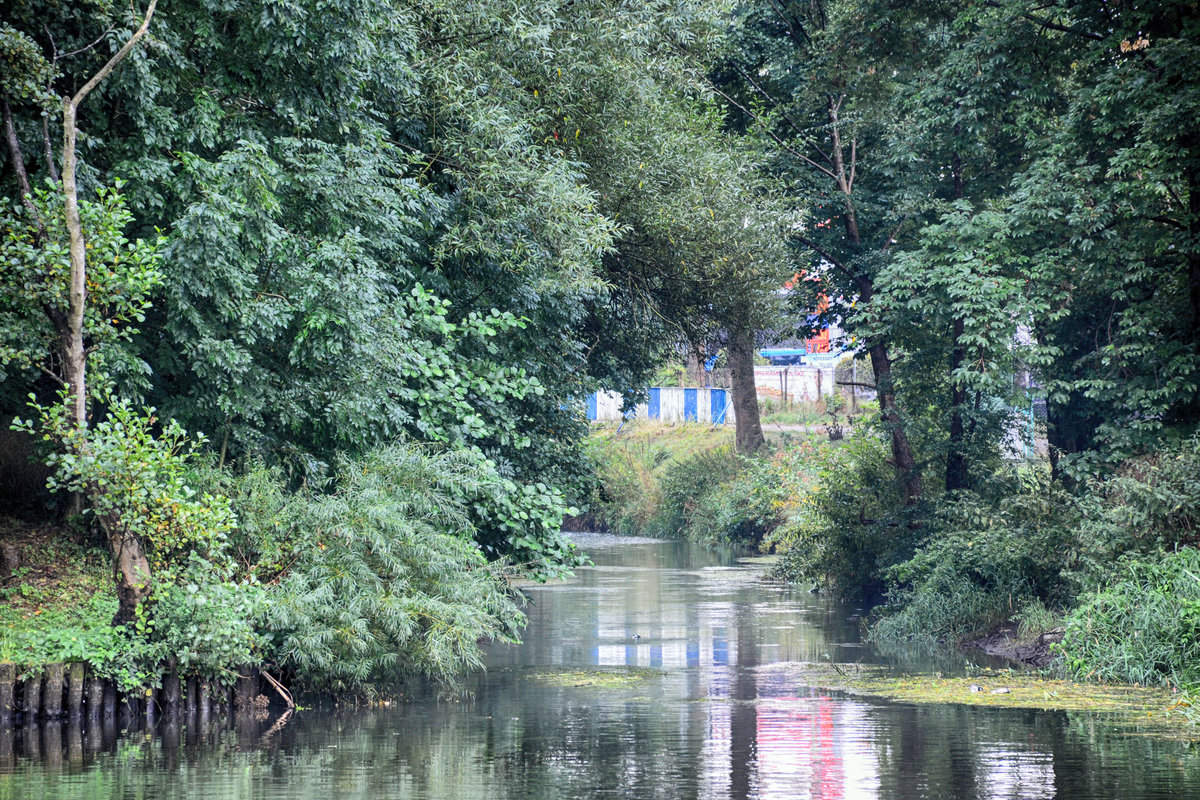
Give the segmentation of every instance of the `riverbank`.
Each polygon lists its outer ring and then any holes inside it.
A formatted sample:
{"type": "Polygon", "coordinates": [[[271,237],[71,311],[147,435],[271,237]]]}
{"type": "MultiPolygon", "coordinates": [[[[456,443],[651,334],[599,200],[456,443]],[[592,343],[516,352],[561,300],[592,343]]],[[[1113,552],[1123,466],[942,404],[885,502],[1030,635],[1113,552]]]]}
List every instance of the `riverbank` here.
{"type": "Polygon", "coordinates": [[[882,641],[916,641],[988,654],[1086,683],[1160,687],[1190,695],[1200,680],[1200,638],[1193,632],[1200,600],[1200,556],[1192,546],[1164,552],[1155,542],[1178,539],[1196,506],[1195,481],[1186,475],[1200,459],[1200,447],[1194,441],[1123,472],[1108,482],[1091,483],[1070,494],[1050,484],[1048,466],[1035,460],[1002,462],[986,491],[931,494],[918,503],[904,504],[882,439],[867,426],[863,435],[835,442],[814,434],[778,439],[754,458],[738,458],[719,434],[707,439],[701,430],[631,427],[619,434],[601,429],[593,436],[600,487],[591,513],[614,530],[636,530],[699,541],[732,541],[780,553],[773,576],[873,605],[887,598],[867,616],[869,637],[882,641]],[[1183,517],[1164,506],[1166,496],[1183,517]]]}
{"type": "Polygon", "coordinates": [[[598,528],[616,533],[687,539],[702,542],[727,542],[773,549],[780,543],[771,538],[803,499],[812,476],[809,466],[819,449],[831,447],[828,436],[804,430],[766,430],[769,452],[750,459],[734,453],[734,434],[730,428],[688,423],[673,425],[634,422],[621,426],[596,426],[587,449],[597,471],[596,490],[589,503],[589,516],[598,528]]]}
{"type": "Polygon", "coordinates": [[[0,583],[0,664],[5,666],[1,700],[11,720],[58,718],[75,714],[152,713],[152,709],[229,705],[239,693],[244,708],[295,692],[357,702],[401,695],[410,682],[427,680],[451,693],[463,674],[480,666],[484,641],[514,641],[525,621],[519,594],[508,582],[513,575],[537,575],[538,560],[518,568],[486,559],[471,519],[501,508],[514,536],[535,525],[538,529],[521,541],[544,548],[546,568],[567,569],[576,556],[557,528],[563,512],[548,488],[526,494],[508,480],[504,496],[477,461],[396,445],[353,464],[335,484],[320,491],[290,489],[280,472],[261,468],[236,474],[197,467],[189,476],[191,485],[153,499],[165,509],[160,517],[137,508],[129,516],[150,548],[145,597],[132,618],[122,620],[111,555],[93,531],[49,522],[33,523],[7,518],[2,522],[6,573],[0,583]],[[179,513],[203,504],[210,517],[179,513]],[[263,675],[264,687],[241,687],[263,675]],[[559,559],[552,545],[560,544],[567,556],[559,559]],[[197,527],[196,519],[221,523],[197,527]]]}
{"type": "Polygon", "coordinates": [[[151,672],[133,673],[122,659],[140,646],[111,624],[118,605],[108,554],[68,528],[0,517],[0,538],[4,543],[3,569],[0,573],[0,726],[27,725],[39,720],[119,719],[126,725],[138,718],[188,714],[202,718],[236,712],[259,713],[271,702],[262,692],[267,689],[277,704],[290,705],[293,701],[286,689],[270,690],[270,678],[262,679],[256,664],[233,668],[211,677],[182,674],[175,656],[138,666],[151,672]]]}

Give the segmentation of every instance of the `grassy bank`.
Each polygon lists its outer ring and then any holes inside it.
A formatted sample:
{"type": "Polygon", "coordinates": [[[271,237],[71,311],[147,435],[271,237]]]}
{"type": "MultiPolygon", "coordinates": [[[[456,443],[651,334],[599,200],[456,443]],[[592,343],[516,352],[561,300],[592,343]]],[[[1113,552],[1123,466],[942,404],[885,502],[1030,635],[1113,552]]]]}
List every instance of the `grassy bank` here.
{"type": "Polygon", "coordinates": [[[749,459],[734,453],[732,426],[716,427],[700,424],[671,425],[639,423],[597,428],[592,438],[589,451],[597,468],[598,485],[590,507],[597,522],[613,531],[630,534],[685,538],[705,542],[735,542],[772,545],[776,541],[772,537],[802,503],[812,475],[810,466],[819,448],[830,447],[827,437],[801,433],[769,433],[770,453],[749,459]]]}
{"type": "Polygon", "coordinates": [[[118,605],[106,552],[83,542],[65,529],[51,526],[37,526],[10,518],[0,518],[0,536],[13,562],[7,565],[0,588],[0,662],[12,662],[22,666],[92,659],[98,666],[122,643],[110,624],[118,605]]]}

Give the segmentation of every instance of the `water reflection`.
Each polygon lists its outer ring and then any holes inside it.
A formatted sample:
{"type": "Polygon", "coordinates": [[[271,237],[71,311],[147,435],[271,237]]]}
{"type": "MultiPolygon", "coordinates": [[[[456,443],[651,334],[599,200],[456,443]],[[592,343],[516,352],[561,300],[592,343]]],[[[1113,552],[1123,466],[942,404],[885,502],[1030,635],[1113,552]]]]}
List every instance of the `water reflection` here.
{"type": "Polygon", "coordinates": [[[393,710],[342,714],[301,713],[283,726],[274,721],[161,726],[120,736],[113,730],[52,723],[0,735],[0,799],[131,797],[230,798],[568,798],[995,798],[1200,798],[1200,759],[1186,744],[1120,735],[1095,716],[1029,711],[875,703],[814,690],[768,665],[779,661],[904,659],[905,653],[878,654],[858,643],[852,612],[802,592],[760,582],[734,551],[705,550],[678,543],[589,538],[585,543],[597,563],[570,583],[533,589],[526,645],[493,649],[488,674],[475,677],[469,702],[425,700],[393,710]],[[612,684],[546,679],[592,668],[623,672],[636,667],[636,679],[612,684]]]}

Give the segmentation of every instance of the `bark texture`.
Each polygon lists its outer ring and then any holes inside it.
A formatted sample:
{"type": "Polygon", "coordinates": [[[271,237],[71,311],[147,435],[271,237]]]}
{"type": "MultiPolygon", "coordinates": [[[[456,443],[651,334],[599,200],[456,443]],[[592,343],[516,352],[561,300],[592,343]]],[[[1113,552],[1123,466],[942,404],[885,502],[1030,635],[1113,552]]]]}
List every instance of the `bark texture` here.
{"type": "Polygon", "coordinates": [[[758,451],[766,443],[761,424],[754,375],[753,355],[754,351],[754,333],[746,329],[732,331],[728,347],[731,375],[732,397],[735,411],[736,449],[738,453],[747,455],[758,451]]]}

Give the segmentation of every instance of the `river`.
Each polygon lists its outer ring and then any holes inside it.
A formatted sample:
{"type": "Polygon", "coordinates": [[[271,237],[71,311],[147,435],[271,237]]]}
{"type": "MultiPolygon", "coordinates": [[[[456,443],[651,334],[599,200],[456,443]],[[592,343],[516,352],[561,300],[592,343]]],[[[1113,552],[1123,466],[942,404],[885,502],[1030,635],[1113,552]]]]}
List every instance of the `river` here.
{"type": "Polygon", "coordinates": [[[545,798],[978,798],[983,799],[1200,798],[1200,753],[1186,742],[1132,734],[1107,724],[1104,714],[893,703],[813,689],[771,665],[785,662],[900,663],[907,669],[952,670],[968,667],[965,656],[878,652],[861,643],[855,609],[842,607],[813,594],[761,580],[762,564],[740,551],[643,539],[584,535],[578,541],[595,562],[567,582],[530,588],[529,624],[523,645],[490,647],[488,672],[471,678],[469,699],[447,700],[430,695],[393,708],[339,712],[301,711],[281,726],[273,719],[192,728],[170,724],[122,735],[59,723],[0,737],[0,800],[115,798],[380,800],[413,798],[541,800],[545,798]]]}

